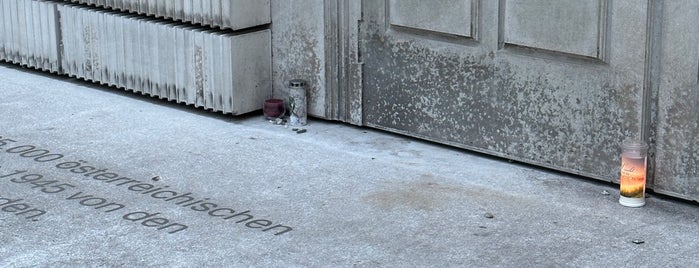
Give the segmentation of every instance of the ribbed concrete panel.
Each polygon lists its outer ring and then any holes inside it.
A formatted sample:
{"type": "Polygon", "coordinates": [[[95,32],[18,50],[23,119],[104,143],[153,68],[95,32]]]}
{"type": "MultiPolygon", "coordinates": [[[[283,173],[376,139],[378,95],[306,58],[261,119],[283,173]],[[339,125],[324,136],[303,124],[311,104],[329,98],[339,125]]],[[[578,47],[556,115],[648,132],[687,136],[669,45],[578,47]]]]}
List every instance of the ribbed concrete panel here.
{"type": "Polygon", "coordinates": [[[30,1],[0,0],[0,60],[28,67],[56,73],[60,72],[59,39],[56,3],[42,1],[30,1]]]}
{"type": "Polygon", "coordinates": [[[239,114],[257,110],[271,89],[271,77],[270,34],[269,30],[240,34],[152,19],[145,17],[75,5],[59,5],[64,52],[63,67],[67,74],[86,80],[123,88],[144,94],[225,113],[239,114]]]}
{"type": "Polygon", "coordinates": [[[159,18],[170,19],[226,29],[237,30],[270,23],[271,21],[270,8],[270,0],[110,0],[65,0],[63,1],[90,5],[105,8],[152,16],[159,18]]]}

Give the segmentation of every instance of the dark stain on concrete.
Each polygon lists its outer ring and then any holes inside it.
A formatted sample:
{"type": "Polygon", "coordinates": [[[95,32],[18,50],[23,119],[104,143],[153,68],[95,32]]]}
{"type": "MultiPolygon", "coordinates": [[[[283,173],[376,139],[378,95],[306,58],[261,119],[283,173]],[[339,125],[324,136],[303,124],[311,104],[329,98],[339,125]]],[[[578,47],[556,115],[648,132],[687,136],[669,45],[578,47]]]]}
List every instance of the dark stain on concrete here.
{"type": "Polygon", "coordinates": [[[503,193],[472,185],[466,187],[441,181],[439,178],[435,178],[431,175],[422,175],[419,180],[407,182],[394,182],[386,186],[382,189],[368,194],[363,197],[364,201],[374,206],[384,210],[400,210],[433,211],[437,212],[458,206],[467,206],[470,210],[465,211],[465,213],[472,213],[472,217],[481,217],[485,208],[494,205],[483,202],[496,195],[501,200],[515,204],[526,204],[532,202],[524,198],[512,195],[507,195],[503,193]]]}

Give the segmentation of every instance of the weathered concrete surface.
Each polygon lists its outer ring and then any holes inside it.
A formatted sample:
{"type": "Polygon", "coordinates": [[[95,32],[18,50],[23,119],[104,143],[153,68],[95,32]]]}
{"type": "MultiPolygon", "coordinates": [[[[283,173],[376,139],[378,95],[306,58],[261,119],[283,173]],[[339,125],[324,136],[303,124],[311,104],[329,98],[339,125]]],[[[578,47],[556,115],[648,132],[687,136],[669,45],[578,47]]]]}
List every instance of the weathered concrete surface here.
{"type": "Polygon", "coordinates": [[[270,0],[215,0],[211,1],[185,0],[172,1],[158,0],[129,0],[115,1],[93,0],[73,0],[73,2],[116,10],[181,21],[229,29],[238,30],[263,24],[270,24],[270,0]]]}
{"type": "Polygon", "coordinates": [[[644,208],[634,209],[619,206],[617,187],[487,158],[457,150],[367,129],[316,121],[312,121],[304,135],[270,124],[260,117],[232,118],[110,89],[99,89],[70,79],[50,77],[0,66],[0,210],[0,259],[4,267],[64,267],[87,266],[133,267],[498,267],[540,266],[633,267],[644,266],[699,267],[699,212],[697,205],[652,197],[644,208]],[[161,213],[141,221],[134,212],[161,213]],[[175,193],[193,198],[169,200],[175,193]],[[251,215],[225,219],[235,212],[251,215]],[[289,226],[291,231],[283,227],[262,231],[276,225],[289,226]],[[169,227],[158,230],[167,218],[169,227]],[[126,183],[122,176],[139,181],[126,183]]]}
{"type": "Polygon", "coordinates": [[[56,73],[60,71],[60,59],[58,23],[58,14],[55,3],[44,1],[18,1],[0,0],[0,60],[56,73]],[[25,27],[31,25],[34,27],[25,27]]]}
{"type": "Polygon", "coordinates": [[[474,5],[473,0],[442,0],[438,1],[400,0],[389,1],[390,24],[419,29],[423,29],[436,32],[463,36],[466,37],[472,37],[472,8],[474,5]]]}
{"type": "MultiPolygon", "coordinates": [[[[271,93],[271,32],[267,29],[235,33],[163,20],[155,20],[151,17],[108,11],[113,8],[145,14],[157,14],[161,18],[165,1],[141,1],[141,9],[132,9],[129,3],[106,3],[102,1],[80,1],[83,5],[42,1],[5,1],[0,1],[0,60],[80,78],[137,92],[225,113],[242,114],[256,110],[271,93]],[[101,5],[110,4],[102,9],[85,5],[89,3],[101,5]]],[[[268,0],[255,2],[236,0],[231,4],[238,5],[235,13],[247,12],[246,16],[227,28],[237,29],[269,23],[270,4],[268,0]]],[[[198,4],[192,7],[191,0],[186,11],[196,13],[200,23],[210,22],[214,16],[222,22],[222,15],[215,16],[206,12],[212,11],[211,5],[218,6],[217,13],[221,11],[221,1],[194,1],[198,4]]]]}
{"type": "Polygon", "coordinates": [[[206,30],[185,25],[153,20],[145,17],[102,12],[85,6],[69,5],[60,5],[58,9],[61,15],[62,55],[63,72],[67,75],[165,99],[224,113],[241,114],[257,110],[271,92],[271,34],[269,30],[262,30],[241,34],[206,30]]]}
{"type": "Polygon", "coordinates": [[[692,200],[699,200],[699,132],[699,28],[695,27],[699,22],[699,1],[671,1],[665,3],[663,18],[662,38],[663,42],[660,49],[660,55],[661,64],[659,76],[656,82],[658,87],[657,98],[657,122],[653,126],[657,128],[656,151],[656,173],[654,183],[656,190],[692,200]]]}
{"type": "Polygon", "coordinates": [[[600,2],[606,1],[592,0],[561,0],[553,2],[545,0],[510,0],[505,2],[505,9],[504,42],[524,46],[597,58],[599,54],[600,44],[600,35],[604,35],[606,31],[600,31],[600,23],[604,23],[604,19],[600,19],[600,15],[606,15],[606,8],[600,13],[600,2]]]}
{"type": "MultiPolygon", "coordinates": [[[[552,47],[548,43],[555,43],[558,32],[548,32],[549,39],[542,38],[536,33],[519,32],[517,36],[505,30],[519,24],[535,20],[548,9],[503,11],[496,1],[480,1],[477,18],[479,33],[474,39],[445,37],[433,32],[407,32],[390,24],[391,19],[386,19],[386,0],[364,2],[365,29],[364,68],[364,113],[367,125],[469,149],[609,181],[617,180],[618,175],[620,143],[627,136],[640,136],[643,130],[643,100],[647,7],[646,3],[617,3],[608,6],[586,5],[602,13],[609,11],[611,24],[596,21],[577,25],[588,27],[585,33],[601,33],[599,49],[606,47],[611,51],[607,57],[593,58],[573,54],[593,55],[589,47],[598,48],[595,36],[581,35],[591,43],[573,47],[552,47]],[[507,43],[524,40],[521,35],[530,35],[543,43],[507,43]],[[502,22],[497,19],[503,15],[511,15],[502,22]]],[[[557,10],[576,10],[572,7],[555,6],[557,10]]],[[[562,21],[569,18],[560,16],[555,18],[562,21]]],[[[425,19],[415,14],[417,21],[425,19]]],[[[506,5],[506,9],[519,7],[506,5]]]]}
{"type": "Polygon", "coordinates": [[[273,60],[272,67],[274,96],[285,99],[288,95],[287,82],[293,79],[303,79],[308,81],[308,113],[318,117],[326,117],[326,106],[331,104],[326,103],[326,84],[324,26],[324,2],[320,0],[271,0],[272,14],[272,50],[273,60]]]}

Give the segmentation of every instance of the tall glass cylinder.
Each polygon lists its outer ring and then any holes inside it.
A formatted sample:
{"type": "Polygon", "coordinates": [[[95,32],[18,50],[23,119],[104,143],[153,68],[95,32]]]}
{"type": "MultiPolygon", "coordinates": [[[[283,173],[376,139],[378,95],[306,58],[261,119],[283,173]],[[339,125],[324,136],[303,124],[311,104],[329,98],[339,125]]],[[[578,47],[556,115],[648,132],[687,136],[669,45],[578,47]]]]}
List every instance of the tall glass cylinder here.
{"type": "Polygon", "coordinates": [[[290,114],[289,125],[294,126],[303,126],[307,124],[307,108],[306,85],[306,81],[299,79],[294,79],[289,81],[289,100],[290,114]]]}
{"type": "Polygon", "coordinates": [[[647,159],[648,145],[644,142],[636,139],[628,138],[622,144],[621,164],[620,185],[620,195],[619,204],[630,207],[640,207],[645,205],[645,191],[646,181],[647,159]]]}

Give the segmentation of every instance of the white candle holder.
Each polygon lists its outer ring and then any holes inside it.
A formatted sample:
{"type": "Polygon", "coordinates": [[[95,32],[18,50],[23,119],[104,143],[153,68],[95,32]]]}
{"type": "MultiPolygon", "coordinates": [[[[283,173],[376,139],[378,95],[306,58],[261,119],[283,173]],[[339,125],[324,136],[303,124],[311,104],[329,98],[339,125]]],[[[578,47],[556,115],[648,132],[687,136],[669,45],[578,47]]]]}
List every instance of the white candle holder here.
{"type": "Polygon", "coordinates": [[[622,144],[620,183],[620,196],[619,203],[624,206],[633,207],[640,207],[645,205],[645,189],[646,183],[647,157],[648,145],[644,142],[636,139],[628,138],[622,144]]]}

